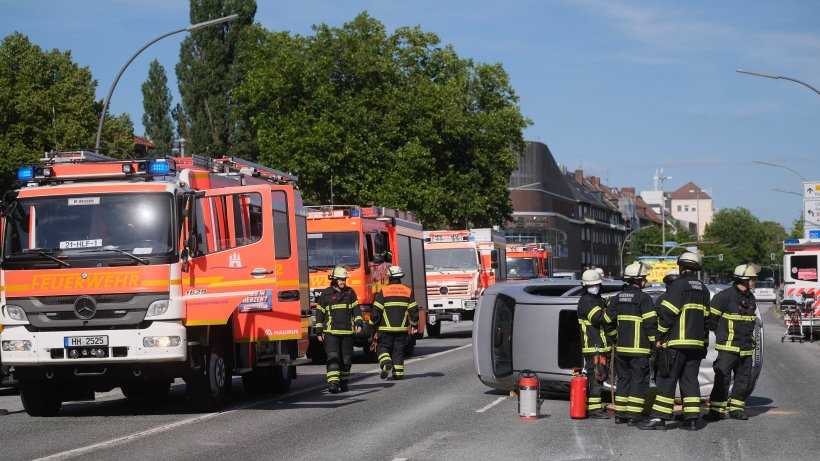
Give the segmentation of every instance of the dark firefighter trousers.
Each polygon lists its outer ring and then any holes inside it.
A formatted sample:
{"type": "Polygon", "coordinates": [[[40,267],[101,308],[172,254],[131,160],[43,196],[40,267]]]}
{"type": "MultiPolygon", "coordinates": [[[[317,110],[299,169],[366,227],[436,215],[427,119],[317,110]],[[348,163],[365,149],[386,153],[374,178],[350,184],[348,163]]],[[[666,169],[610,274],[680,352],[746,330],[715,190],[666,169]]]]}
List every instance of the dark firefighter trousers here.
{"type": "Polygon", "coordinates": [[[615,402],[615,408],[617,416],[628,418],[636,418],[642,414],[645,403],[645,398],[649,388],[650,374],[650,364],[649,357],[616,355],[615,364],[617,383],[615,402]]]}
{"type": "MultiPolygon", "coordinates": [[[[589,412],[604,411],[605,409],[602,397],[602,393],[604,389],[603,382],[596,379],[595,366],[595,360],[596,354],[584,354],[584,368],[587,378],[588,387],[587,392],[587,409],[589,412]]],[[[603,368],[604,373],[609,374],[606,365],[598,365],[603,368]]]]}
{"type": "Polygon", "coordinates": [[[715,376],[714,386],[710,398],[710,411],[722,414],[734,411],[743,411],[745,407],[745,402],[751,390],[752,378],[752,356],[741,356],[735,353],[724,351],[718,351],[718,356],[713,365],[715,376]],[[733,374],[734,378],[730,394],[729,389],[733,374]]]}
{"type": "Polygon", "coordinates": [[[351,368],[353,351],[353,339],[352,335],[344,335],[324,334],[324,345],[327,357],[326,368],[326,377],[328,384],[335,383],[346,382],[349,378],[351,368]]]}
{"type": "MultiPolygon", "coordinates": [[[[670,355],[669,376],[664,376],[659,372],[656,379],[657,387],[657,394],[652,409],[651,417],[667,420],[673,419],[674,401],[676,388],[679,382],[683,406],[683,415],[685,419],[696,419],[700,417],[701,405],[699,382],[698,377],[700,364],[704,354],[703,349],[676,349],[670,348],[664,351],[670,355]]],[[[658,353],[665,353],[659,349],[658,353]]]]}
{"type": "Polygon", "coordinates": [[[389,332],[379,332],[378,355],[379,365],[381,369],[393,369],[393,379],[403,379],[405,374],[404,362],[405,348],[409,340],[409,335],[405,332],[399,332],[395,333],[389,332]]]}

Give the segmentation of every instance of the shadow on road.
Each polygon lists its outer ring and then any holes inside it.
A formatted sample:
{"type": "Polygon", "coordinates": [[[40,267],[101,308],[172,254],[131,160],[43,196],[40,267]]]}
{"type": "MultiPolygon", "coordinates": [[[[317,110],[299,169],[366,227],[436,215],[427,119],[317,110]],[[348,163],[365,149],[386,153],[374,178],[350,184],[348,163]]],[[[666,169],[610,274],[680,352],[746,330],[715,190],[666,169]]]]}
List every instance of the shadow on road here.
{"type": "Polygon", "coordinates": [[[443,332],[439,336],[434,338],[430,338],[428,335],[425,339],[444,339],[465,338],[470,338],[472,335],[472,330],[457,331],[443,332]]]}
{"type": "Polygon", "coordinates": [[[445,376],[445,374],[440,372],[426,372],[428,373],[409,374],[405,375],[404,380],[416,379],[419,378],[434,377],[436,378],[445,376]]]}

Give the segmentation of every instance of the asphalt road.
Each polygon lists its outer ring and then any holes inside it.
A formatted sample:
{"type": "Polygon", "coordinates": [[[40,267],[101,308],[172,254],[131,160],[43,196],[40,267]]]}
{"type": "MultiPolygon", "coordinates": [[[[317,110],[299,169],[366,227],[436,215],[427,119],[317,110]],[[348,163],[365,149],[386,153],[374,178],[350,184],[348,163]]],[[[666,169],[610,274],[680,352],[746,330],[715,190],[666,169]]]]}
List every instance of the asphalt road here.
{"type": "Polygon", "coordinates": [[[234,383],[235,405],[223,413],[186,413],[181,389],[176,389],[168,404],[154,410],[135,412],[125,402],[119,392],[98,395],[97,402],[69,403],[57,418],[31,418],[22,412],[17,395],[0,396],[0,408],[8,408],[13,414],[0,418],[0,459],[115,459],[119,461],[154,459],[388,459],[513,459],[522,457],[540,459],[678,459],[697,460],[734,459],[818,459],[820,447],[816,432],[820,403],[816,390],[820,381],[820,344],[779,343],[784,328],[767,312],[764,371],[749,402],[750,421],[727,420],[711,424],[698,432],[675,430],[649,433],[599,420],[570,420],[566,400],[546,400],[542,407],[543,418],[530,422],[517,419],[515,398],[492,392],[478,382],[473,368],[469,332],[472,324],[445,325],[441,339],[426,339],[418,344],[416,357],[407,363],[407,380],[400,382],[380,381],[374,364],[355,363],[354,378],[349,394],[328,395],[322,387],[322,366],[304,365],[292,391],[284,396],[253,400],[242,394],[241,382],[234,383]]]}

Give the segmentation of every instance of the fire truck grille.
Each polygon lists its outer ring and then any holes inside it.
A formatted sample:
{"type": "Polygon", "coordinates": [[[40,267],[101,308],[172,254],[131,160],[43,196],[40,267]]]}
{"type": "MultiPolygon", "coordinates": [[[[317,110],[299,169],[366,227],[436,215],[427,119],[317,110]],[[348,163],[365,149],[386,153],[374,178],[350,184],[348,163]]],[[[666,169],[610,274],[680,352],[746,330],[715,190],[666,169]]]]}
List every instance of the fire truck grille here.
{"type": "Polygon", "coordinates": [[[428,296],[463,296],[469,294],[469,283],[456,283],[454,284],[450,284],[438,286],[428,286],[427,291],[428,296]]]}
{"type": "Polygon", "coordinates": [[[155,301],[168,299],[168,293],[132,293],[130,294],[94,294],[79,296],[60,296],[21,298],[13,300],[14,304],[21,306],[26,313],[32,328],[38,330],[55,330],[127,328],[137,328],[144,321],[149,305],[155,301]],[[95,306],[89,313],[81,309],[83,315],[79,315],[77,308],[78,299],[84,302],[80,307],[84,307],[88,304],[95,306]]]}

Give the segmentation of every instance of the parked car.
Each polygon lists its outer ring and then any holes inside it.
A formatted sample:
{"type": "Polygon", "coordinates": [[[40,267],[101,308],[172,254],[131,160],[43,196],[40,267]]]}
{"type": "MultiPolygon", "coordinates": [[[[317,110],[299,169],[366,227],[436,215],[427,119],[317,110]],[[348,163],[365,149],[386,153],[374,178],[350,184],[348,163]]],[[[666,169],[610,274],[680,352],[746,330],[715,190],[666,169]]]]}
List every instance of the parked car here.
{"type": "MultiPolygon", "coordinates": [[[[494,286],[485,291],[475,315],[472,338],[475,369],[480,381],[491,388],[507,392],[514,389],[517,373],[524,370],[535,372],[541,380],[542,390],[554,393],[567,393],[573,369],[582,368],[581,340],[576,311],[581,288],[579,282],[559,294],[555,294],[568,285],[567,280],[540,279],[516,283],[505,283],[494,286]]],[[[714,334],[710,333],[709,347],[699,373],[701,395],[707,397],[711,392],[714,380],[713,362],[717,357],[714,334]]],[[[756,381],[762,368],[763,346],[762,318],[755,331],[758,346],[753,374],[756,381]]],[[[604,281],[602,288],[605,297],[613,296],[623,288],[623,281],[604,281]]],[[[665,291],[665,287],[653,286],[646,290],[655,299],[665,291]]],[[[728,285],[708,285],[712,297],[728,285]]]]}
{"type": "Polygon", "coordinates": [[[761,280],[757,281],[756,286],[754,290],[754,295],[757,301],[770,302],[776,302],[777,298],[777,293],[774,280],[768,279],[766,280],[761,280]]]}

